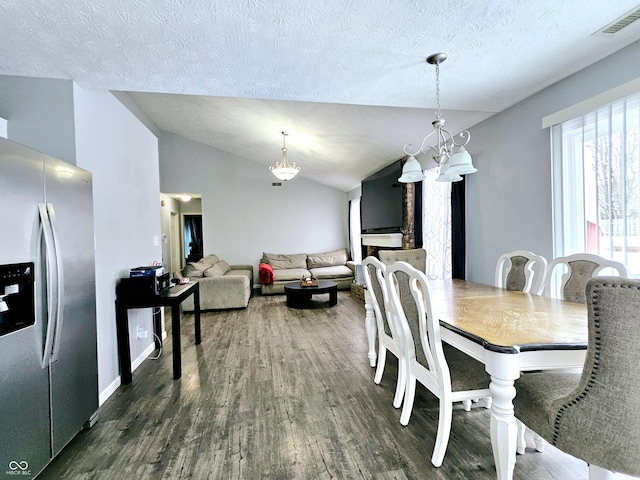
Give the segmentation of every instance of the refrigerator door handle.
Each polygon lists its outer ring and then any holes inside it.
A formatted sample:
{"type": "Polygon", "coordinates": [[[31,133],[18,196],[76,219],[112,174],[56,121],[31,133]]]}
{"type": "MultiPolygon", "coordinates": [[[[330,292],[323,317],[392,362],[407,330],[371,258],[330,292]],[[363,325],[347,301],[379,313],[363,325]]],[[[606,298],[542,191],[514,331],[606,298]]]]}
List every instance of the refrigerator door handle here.
{"type": "Polygon", "coordinates": [[[47,303],[47,311],[42,314],[47,320],[47,325],[46,334],[43,351],[42,366],[43,369],[48,367],[51,357],[55,325],[53,314],[54,307],[53,302],[53,297],[50,292],[50,286],[53,282],[52,266],[50,264],[50,252],[52,248],[53,236],[45,203],[39,203],[38,208],[40,220],[40,232],[41,238],[39,244],[44,240],[44,244],[45,254],[43,258],[43,267],[45,270],[46,278],[44,288],[45,288],[47,303]]]}
{"type": "Polygon", "coordinates": [[[51,361],[53,362],[57,360],[62,330],[63,318],[63,311],[64,285],[64,275],[62,261],[62,254],[60,250],[60,237],[57,232],[56,214],[52,203],[47,203],[47,210],[53,236],[53,251],[55,259],[55,267],[56,277],[54,281],[54,286],[56,299],[55,322],[55,331],[51,354],[51,361]]]}
{"type": "Polygon", "coordinates": [[[49,205],[45,203],[38,204],[40,220],[40,232],[44,241],[45,252],[44,253],[44,266],[46,273],[46,285],[45,285],[47,301],[47,324],[46,335],[43,352],[42,368],[47,368],[49,364],[53,359],[55,338],[57,335],[57,326],[59,310],[60,296],[58,292],[58,279],[59,275],[57,271],[56,250],[53,227],[50,216],[49,205]]]}

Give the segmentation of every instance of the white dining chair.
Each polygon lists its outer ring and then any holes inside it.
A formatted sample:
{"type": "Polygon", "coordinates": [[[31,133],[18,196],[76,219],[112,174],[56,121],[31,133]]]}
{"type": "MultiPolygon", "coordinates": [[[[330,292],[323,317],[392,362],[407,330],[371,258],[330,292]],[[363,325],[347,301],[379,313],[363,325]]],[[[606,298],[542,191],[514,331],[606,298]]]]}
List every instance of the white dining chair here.
{"type": "Polygon", "coordinates": [[[389,306],[397,323],[404,346],[403,360],[406,364],[407,378],[400,423],[407,426],[411,415],[415,397],[416,381],[418,381],[439,398],[439,418],[436,439],[431,461],[434,466],[439,467],[442,463],[446,450],[450,434],[454,402],[466,402],[465,409],[469,409],[472,400],[492,397],[489,388],[490,379],[483,364],[441,341],[439,321],[432,308],[427,277],[424,273],[405,262],[395,262],[387,267],[386,277],[389,306]]]}
{"type": "Polygon", "coordinates": [[[543,257],[526,250],[517,250],[501,255],[496,263],[495,281],[495,285],[508,290],[518,291],[522,291],[526,293],[541,294],[544,286],[544,282],[547,271],[547,260],[543,257]]]}
{"type": "Polygon", "coordinates": [[[393,402],[394,408],[400,408],[405,390],[406,376],[406,362],[402,362],[402,344],[399,338],[399,333],[393,320],[386,306],[387,300],[386,281],[385,283],[386,266],[372,255],[362,260],[362,270],[369,297],[372,304],[377,325],[378,343],[378,355],[374,382],[380,385],[385,367],[387,351],[391,351],[398,359],[398,375],[396,389],[393,402]]]}
{"type": "MultiPolygon", "coordinates": [[[[548,263],[545,258],[526,250],[517,250],[501,255],[496,263],[495,282],[495,286],[513,291],[521,291],[538,295],[542,294],[545,283],[548,263]]],[[[517,452],[524,455],[526,447],[525,438],[526,426],[517,420],[517,452]]],[[[541,437],[534,433],[534,440],[537,451],[543,452],[547,442],[541,437]]]]}
{"type": "Polygon", "coordinates": [[[627,277],[627,271],[625,266],[619,262],[607,259],[594,254],[580,253],[567,256],[554,258],[549,264],[545,284],[544,295],[578,303],[586,303],[585,294],[585,288],[588,280],[603,273],[627,277]],[[559,282],[556,278],[556,269],[564,269],[559,282]]]}

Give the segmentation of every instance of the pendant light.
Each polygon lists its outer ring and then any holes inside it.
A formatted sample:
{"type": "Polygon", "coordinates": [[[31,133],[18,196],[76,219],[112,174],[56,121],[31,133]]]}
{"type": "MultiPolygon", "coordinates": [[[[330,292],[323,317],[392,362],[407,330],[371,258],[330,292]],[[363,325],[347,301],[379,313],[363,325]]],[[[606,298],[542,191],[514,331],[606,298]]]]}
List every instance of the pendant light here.
{"type": "Polygon", "coordinates": [[[282,155],[281,161],[275,164],[275,166],[270,166],[269,169],[277,178],[283,181],[287,181],[293,179],[297,175],[300,170],[299,165],[298,167],[294,161],[293,164],[289,164],[287,156],[286,140],[287,132],[281,132],[283,136],[283,140],[282,155]]]}
{"type": "Polygon", "coordinates": [[[478,171],[473,165],[471,157],[464,147],[470,141],[470,133],[466,130],[457,135],[461,138],[460,143],[456,142],[454,135],[444,128],[445,120],[442,116],[440,101],[440,88],[439,65],[447,59],[446,53],[438,53],[428,56],[426,62],[436,66],[436,91],[437,109],[435,115],[436,119],[432,123],[433,131],[425,136],[419,149],[415,152],[410,152],[412,144],[406,144],[403,149],[408,158],[403,168],[401,177],[397,181],[404,183],[409,183],[423,180],[425,178],[420,166],[414,156],[424,154],[431,150],[433,160],[440,168],[440,175],[437,180],[448,182],[458,181],[462,180],[462,175],[478,171]],[[437,142],[435,146],[426,146],[427,139],[434,135],[437,142]],[[416,165],[420,169],[419,174],[416,165]]]}

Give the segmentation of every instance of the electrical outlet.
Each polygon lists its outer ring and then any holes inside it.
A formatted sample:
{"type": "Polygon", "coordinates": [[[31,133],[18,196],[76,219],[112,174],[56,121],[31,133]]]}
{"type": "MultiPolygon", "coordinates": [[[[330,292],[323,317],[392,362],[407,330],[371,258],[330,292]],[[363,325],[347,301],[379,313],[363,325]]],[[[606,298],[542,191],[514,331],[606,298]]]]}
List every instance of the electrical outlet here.
{"type": "Polygon", "coordinates": [[[147,329],[144,328],[140,326],[138,326],[137,329],[137,337],[138,339],[142,339],[147,338],[148,334],[147,329]]]}

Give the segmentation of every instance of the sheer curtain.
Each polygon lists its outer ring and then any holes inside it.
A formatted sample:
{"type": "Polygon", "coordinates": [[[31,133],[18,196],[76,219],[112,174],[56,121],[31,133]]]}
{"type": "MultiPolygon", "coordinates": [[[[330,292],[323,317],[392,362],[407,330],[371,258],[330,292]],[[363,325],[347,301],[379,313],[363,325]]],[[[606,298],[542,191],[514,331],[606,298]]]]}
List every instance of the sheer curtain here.
{"type": "Polygon", "coordinates": [[[451,182],[436,182],[439,171],[438,166],[425,171],[425,179],[423,183],[423,247],[426,251],[427,258],[426,275],[430,280],[445,279],[450,279],[452,275],[451,217],[451,182]]]}
{"type": "Polygon", "coordinates": [[[554,215],[555,255],[561,255],[582,252],[589,252],[624,263],[631,274],[640,273],[640,94],[634,94],[552,127],[552,147],[554,167],[554,215]]]}
{"type": "Polygon", "coordinates": [[[361,231],[360,210],[360,199],[354,199],[349,202],[350,211],[349,222],[351,246],[351,258],[358,266],[362,261],[361,231]]]}

